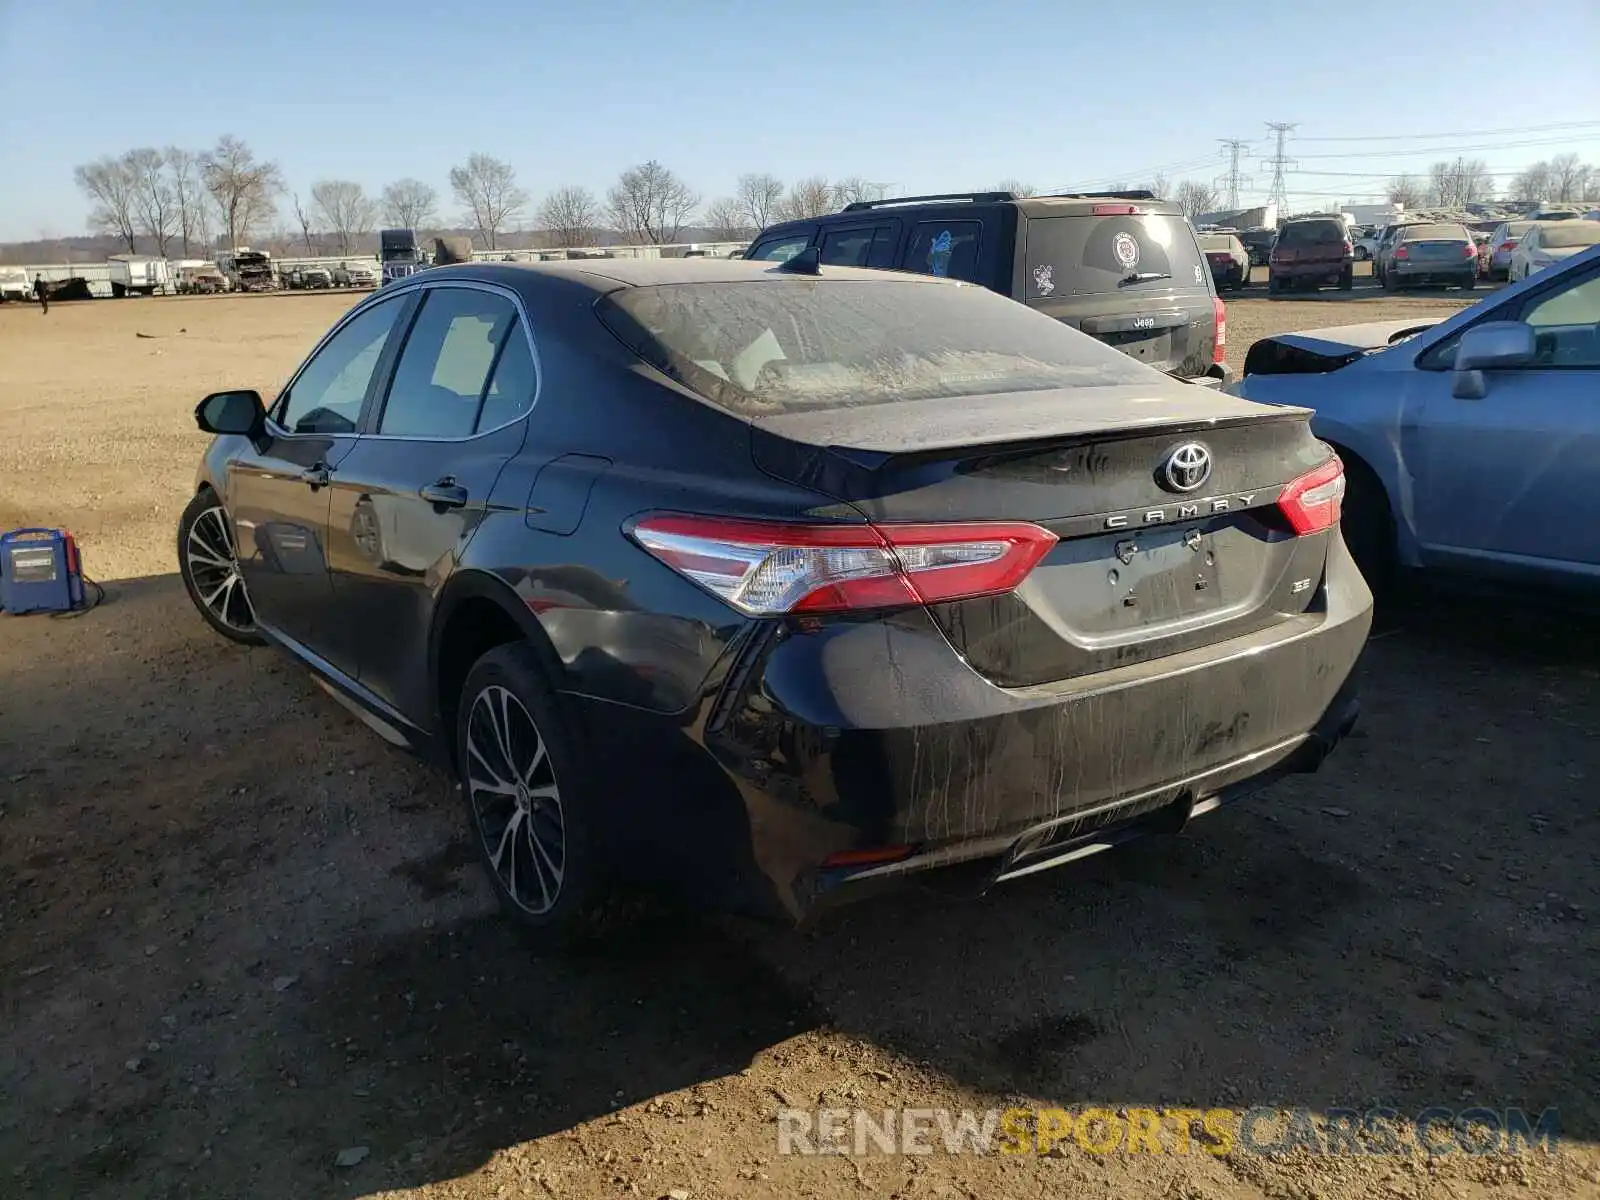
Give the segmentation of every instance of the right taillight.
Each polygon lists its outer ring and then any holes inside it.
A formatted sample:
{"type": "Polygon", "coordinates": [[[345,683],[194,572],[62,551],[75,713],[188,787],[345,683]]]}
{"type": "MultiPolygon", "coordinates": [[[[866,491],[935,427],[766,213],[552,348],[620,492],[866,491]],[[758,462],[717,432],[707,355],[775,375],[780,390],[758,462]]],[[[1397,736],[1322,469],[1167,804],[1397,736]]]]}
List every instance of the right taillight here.
{"type": "Polygon", "coordinates": [[[1220,364],[1225,362],[1227,345],[1227,319],[1225,303],[1218,297],[1213,297],[1214,322],[1216,331],[1214,343],[1213,360],[1214,364],[1220,364]]]}
{"type": "Polygon", "coordinates": [[[1342,461],[1335,455],[1324,463],[1290,482],[1279,497],[1278,506],[1295,534],[1299,537],[1329,529],[1339,522],[1346,483],[1342,461]]]}
{"type": "Polygon", "coordinates": [[[1008,592],[1016,588],[1058,541],[1054,533],[1026,522],[991,522],[885,525],[750,520],[661,512],[642,517],[632,525],[628,536],[655,558],[747,616],[772,616],[870,609],[946,602],[1008,592]]]}
{"type": "Polygon", "coordinates": [[[1505,251],[1510,251],[1515,249],[1518,243],[1516,239],[1508,239],[1500,244],[1499,249],[1505,251]]]}

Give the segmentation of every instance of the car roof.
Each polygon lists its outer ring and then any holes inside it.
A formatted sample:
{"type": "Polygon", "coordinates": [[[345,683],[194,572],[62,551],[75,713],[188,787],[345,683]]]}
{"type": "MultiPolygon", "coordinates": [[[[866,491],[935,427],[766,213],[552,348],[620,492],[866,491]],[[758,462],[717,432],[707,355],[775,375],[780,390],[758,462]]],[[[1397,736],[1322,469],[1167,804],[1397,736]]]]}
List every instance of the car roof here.
{"type": "Polygon", "coordinates": [[[1094,214],[1095,206],[1124,204],[1137,206],[1142,214],[1179,216],[1183,210],[1176,202],[1130,192],[1125,194],[1110,193],[996,198],[994,194],[975,194],[976,199],[960,196],[891,198],[868,205],[812,217],[776,222],[760,231],[763,238],[793,230],[837,223],[866,224],[879,215],[913,214],[934,211],[947,215],[957,211],[983,212],[1011,206],[1028,218],[1094,214]]]}
{"type": "Polygon", "coordinates": [[[751,260],[698,257],[690,258],[624,258],[532,263],[473,263],[430,269],[409,278],[419,282],[466,279],[500,283],[520,290],[541,278],[560,279],[592,288],[599,295],[622,288],[697,283],[738,283],[765,280],[823,279],[832,281],[851,280],[881,282],[888,280],[960,287],[960,281],[915,273],[837,266],[821,267],[816,275],[780,270],[781,264],[751,260]]]}

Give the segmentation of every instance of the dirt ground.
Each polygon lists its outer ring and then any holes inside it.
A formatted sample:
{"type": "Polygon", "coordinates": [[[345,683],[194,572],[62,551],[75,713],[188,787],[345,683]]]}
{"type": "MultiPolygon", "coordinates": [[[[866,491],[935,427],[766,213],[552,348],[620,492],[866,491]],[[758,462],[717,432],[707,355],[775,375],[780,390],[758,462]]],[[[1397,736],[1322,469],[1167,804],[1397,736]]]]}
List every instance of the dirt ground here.
{"type": "MultiPolygon", "coordinates": [[[[806,936],[666,912],[571,960],[533,960],[493,912],[451,783],[388,748],[275,653],[225,645],[192,613],[175,574],[174,529],[204,443],[190,415],[201,394],[226,386],[276,387],[350,296],[289,295],[0,308],[0,526],[63,525],[77,532],[107,601],[79,619],[0,618],[0,1196],[119,1197],[961,1197],[1161,1196],[1189,1200],[1600,1195],[1600,954],[1595,783],[1600,776],[1600,646],[1581,622],[1516,621],[1461,605],[1400,610],[1368,648],[1363,725],[1322,770],[1198,821],[1184,836],[1037,876],[973,902],[914,894],[862,904],[806,936]],[[1069,1140],[1050,1155],[779,1156],[775,1119],[779,1107],[1000,1109],[1013,1104],[1062,1107],[1503,1109],[1560,1110],[1558,1150],[1491,1155],[1271,1156],[1197,1141],[1189,1153],[1088,1153],[1069,1140]]],[[[1388,300],[1363,289],[1348,298],[1230,300],[1232,358],[1267,331],[1455,308],[1456,298],[1388,300]]]]}

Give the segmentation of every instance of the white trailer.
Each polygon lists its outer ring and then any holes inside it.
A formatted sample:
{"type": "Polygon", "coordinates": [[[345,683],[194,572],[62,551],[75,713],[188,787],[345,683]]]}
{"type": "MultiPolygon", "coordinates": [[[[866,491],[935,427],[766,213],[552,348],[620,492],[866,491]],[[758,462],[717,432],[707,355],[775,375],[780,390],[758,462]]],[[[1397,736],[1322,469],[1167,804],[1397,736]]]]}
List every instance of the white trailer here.
{"type": "Polygon", "coordinates": [[[128,254],[111,256],[108,261],[112,295],[119,298],[134,293],[147,296],[170,290],[171,276],[168,264],[165,259],[149,256],[128,254]]]}

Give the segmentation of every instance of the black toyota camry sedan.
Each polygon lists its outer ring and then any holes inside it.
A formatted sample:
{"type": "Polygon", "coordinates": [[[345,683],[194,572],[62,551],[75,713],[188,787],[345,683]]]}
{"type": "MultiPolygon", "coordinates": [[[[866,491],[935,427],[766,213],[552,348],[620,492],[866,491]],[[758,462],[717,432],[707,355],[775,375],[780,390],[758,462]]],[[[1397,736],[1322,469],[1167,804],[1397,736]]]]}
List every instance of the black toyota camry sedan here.
{"type": "Polygon", "coordinates": [[[1350,678],[1369,629],[1371,598],[1339,535],[1343,467],[1298,408],[1255,404],[1165,376],[1071,328],[982,288],[936,277],[818,266],[810,253],[784,264],[706,259],[462,266],[419,272],[353,307],[270,402],[250,390],[207,396],[196,418],[213,435],[176,538],[183,579],[201,615],[222,636],[283,649],[387,741],[434,759],[458,776],[482,860],[507,911],[551,943],[588,928],[618,887],[670,888],[698,902],[797,919],[894,881],[957,875],[985,886],[1076,859],[1144,831],[1173,829],[1285,772],[1314,768],[1356,719],[1350,678]]]}

